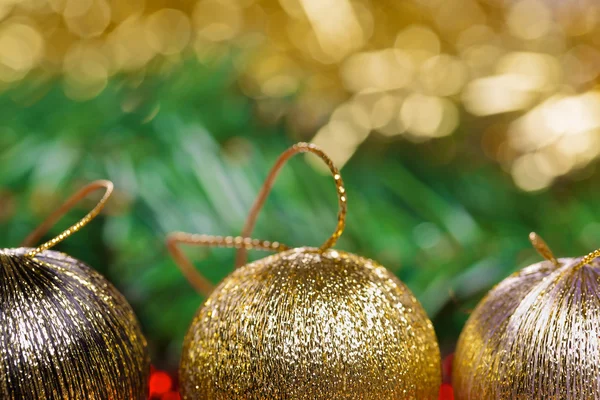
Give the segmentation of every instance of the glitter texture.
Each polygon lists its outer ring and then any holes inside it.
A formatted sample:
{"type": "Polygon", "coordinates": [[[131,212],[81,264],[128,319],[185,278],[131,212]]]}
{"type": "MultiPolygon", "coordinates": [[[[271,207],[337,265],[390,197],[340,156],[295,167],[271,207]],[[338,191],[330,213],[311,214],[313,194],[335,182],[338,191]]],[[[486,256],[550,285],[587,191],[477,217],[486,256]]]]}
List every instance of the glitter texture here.
{"type": "Polygon", "coordinates": [[[441,378],[440,354],[432,325],[422,307],[406,286],[384,268],[373,261],[340,251],[304,247],[285,251],[239,268],[223,281],[208,298],[197,314],[185,339],[180,374],[182,395],[185,400],[274,400],[283,399],[298,400],[385,399],[420,400],[437,399],[441,378]]]}
{"type": "Polygon", "coordinates": [[[493,289],[474,311],[460,337],[454,360],[453,382],[457,400],[516,399],[538,400],[559,399],[563,400],[600,399],[600,266],[597,262],[581,265],[581,258],[558,259],[557,265],[547,261],[532,265],[510,276],[493,289]]]}
{"type": "Polygon", "coordinates": [[[34,249],[1,249],[0,252],[0,377],[0,398],[4,400],[43,399],[66,399],[137,400],[146,399],[149,368],[147,345],[133,312],[123,296],[102,276],[81,262],[59,252],[44,250],[32,258],[26,256],[34,249]]]}

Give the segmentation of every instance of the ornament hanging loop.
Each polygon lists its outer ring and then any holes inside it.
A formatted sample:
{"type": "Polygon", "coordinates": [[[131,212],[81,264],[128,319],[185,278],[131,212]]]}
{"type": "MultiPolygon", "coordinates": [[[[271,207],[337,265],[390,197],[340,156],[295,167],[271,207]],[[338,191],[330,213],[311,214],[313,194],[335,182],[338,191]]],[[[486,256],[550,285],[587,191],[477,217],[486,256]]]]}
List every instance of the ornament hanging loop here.
{"type": "MultiPolygon", "coordinates": [[[[294,145],[287,150],[279,157],[269,173],[251,209],[250,213],[242,231],[242,237],[249,237],[254,229],[258,215],[266,200],[281,169],[292,156],[301,153],[313,153],[323,160],[329,168],[333,176],[337,191],[339,208],[337,225],[334,232],[320,248],[322,252],[334,246],[344,230],[347,211],[347,200],[345,187],[339,170],[332,161],[320,148],[313,144],[301,142],[294,145]]],[[[245,264],[247,259],[247,249],[242,247],[238,251],[235,264],[237,269],[245,264]]]]}
{"type": "Polygon", "coordinates": [[[97,217],[104,207],[114,190],[114,185],[111,181],[105,180],[98,180],[87,185],[74,194],[57,209],[30,234],[24,241],[22,247],[31,247],[63,216],[74,207],[73,206],[92,193],[100,189],[105,189],[105,193],[96,206],[83,218],[78,222],[51,240],[28,252],[25,256],[32,258],[39,253],[53,247],[57,244],[80,230],[96,217],[97,217]]]}
{"type": "Polygon", "coordinates": [[[248,238],[242,237],[202,235],[198,235],[181,232],[176,232],[168,235],[166,242],[167,247],[171,255],[183,274],[194,289],[200,294],[206,297],[213,291],[214,287],[194,266],[187,256],[181,251],[178,245],[182,244],[195,245],[207,247],[217,247],[253,249],[278,252],[288,250],[289,247],[281,243],[248,238]]]}

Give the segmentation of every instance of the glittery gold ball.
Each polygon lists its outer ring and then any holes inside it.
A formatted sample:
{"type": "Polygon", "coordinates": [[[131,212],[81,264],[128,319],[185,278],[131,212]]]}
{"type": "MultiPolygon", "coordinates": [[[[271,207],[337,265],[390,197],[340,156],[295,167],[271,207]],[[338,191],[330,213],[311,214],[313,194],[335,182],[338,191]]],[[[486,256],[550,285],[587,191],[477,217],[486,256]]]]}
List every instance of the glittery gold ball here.
{"type": "Polygon", "coordinates": [[[137,400],[146,399],[149,370],[149,360],[146,343],[132,310],[122,295],[102,276],[81,262],[56,251],[44,251],[31,258],[25,256],[27,249],[0,249],[0,398],[17,400],[30,399],[70,399],[137,400]]]}
{"type": "Polygon", "coordinates": [[[267,257],[236,270],[217,287],[198,312],[185,339],[180,371],[181,391],[184,399],[203,400],[352,399],[370,400],[407,399],[425,400],[437,398],[441,377],[440,355],[433,327],[422,307],[406,286],[383,267],[373,261],[340,251],[297,248],[267,257]]]}
{"type": "Polygon", "coordinates": [[[556,399],[567,400],[600,399],[600,265],[594,262],[590,265],[574,268],[580,259],[560,259],[560,267],[548,261],[532,265],[510,276],[493,289],[474,311],[461,334],[454,360],[453,382],[457,400],[503,399],[516,399],[539,400],[556,399]]]}

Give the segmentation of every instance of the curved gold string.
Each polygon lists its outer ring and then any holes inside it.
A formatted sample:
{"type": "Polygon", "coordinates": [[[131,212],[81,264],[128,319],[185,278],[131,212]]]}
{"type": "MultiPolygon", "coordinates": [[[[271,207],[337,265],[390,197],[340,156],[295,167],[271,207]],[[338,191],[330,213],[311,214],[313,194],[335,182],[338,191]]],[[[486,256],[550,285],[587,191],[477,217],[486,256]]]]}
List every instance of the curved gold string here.
{"type": "Polygon", "coordinates": [[[555,266],[559,267],[561,266],[560,262],[556,258],[551,250],[545,241],[535,232],[531,232],[529,235],[529,239],[532,245],[541,256],[546,260],[552,262],[555,266]]]}
{"type": "Polygon", "coordinates": [[[201,295],[208,296],[214,288],[212,284],[198,271],[195,268],[191,262],[179,248],[178,244],[200,245],[198,246],[255,249],[278,252],[288,250],[289,247],[281,243],[248,238],[242,237],[202,235],[198,235],[181,232],[177,232],[167,235],[166,245],[176,264],[180,269],[188,281],[201,295]]]}
{"type": "Polygon", "coordinates": [[[77,232],[91,221],[101,212],[112,193],[114,189],[113,182],[106,180],[98,180],[87,185],[73,195],[60,207],[56,210],[31,233],[24,241],[22,247],[31,247],[64,215],[77,203],[91,193],[99,189],[105,189],[105,194],[94,208],[83,218],[77,223],[66,230],[51,240],[28,252],[25,256],[31,258],[43,251],[51,248],[68,237],[77,232]]]}
{"type": "MultiPolygon", "coordinates": [[[[340,172],[329,157],[319,148],[316,145],[307,143],[297,143],[283,153],[278,159],[268,175],[252,207],[241,234],[242,237],[249,237],[253,231],[258,215],[264,204],[273,186],[275,180],[280,170],[290,158],[296,154],[309,152],[314,154],[321,158],[328,166],[333,176],[337,189],[339,208],[337,225],[334,232],[320,248],[323,251],[334,246],[341,235],[345,227],[345,221],[347,210],[347,203],[346,192],[340,172]]],[[[247,249],[243,247],[238,250],[235,263],[236,269],[245,264],[247,259],[247,249]]]]}
{"type": "Polygon", "coordinates": [[[573,267],[574,272],[575,271],[579,269],[585,265],[588,264],[598,257],[600,257],[600,249],[597,249],[588,254],[582,258],[578,264],[573,267]]]}

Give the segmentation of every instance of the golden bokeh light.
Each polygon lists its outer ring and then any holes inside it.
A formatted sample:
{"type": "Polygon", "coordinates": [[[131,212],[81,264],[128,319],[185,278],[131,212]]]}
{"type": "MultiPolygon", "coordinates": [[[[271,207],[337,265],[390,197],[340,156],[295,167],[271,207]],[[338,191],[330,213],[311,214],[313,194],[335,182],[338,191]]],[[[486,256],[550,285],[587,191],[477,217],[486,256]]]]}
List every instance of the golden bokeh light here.
{"type": "Polygon", "coordinates": [[[238,3],[234,0],[201,0],[196,4],[192,17],[199,36],[208,41],[219,42],[234,39],[242,28],[244,20],[243,11],[238,3]]]}
{"type": "Polygon", "coordinates": [[[388,94],[384,94],[375,101],[371,109],[370,116],[369,114],[370,128],[373,129],[378,130],[387,135],[391,135],[401,133],[397,130],[394,130],[394,124],[397,124],[397,116],[402,104],[402,98],[396,95],[388,94]]]}
{"type": "Polygon", "coordinates": [[[68,0],[67,5],[62,13],[66,24],[69,30],[76,35],[85,38],[97,37],[104,33],[108,26],[111,20],[111,9],[105,0],[85,0],[81,2],[78,0],[68,0]],[[79,4],[80,2],[83,6],[79,4]],[[72,4],[77,4],[72,6],[72,4]]]}
{"type": "Polygon", "coordinates": [[[455,106],[450,100],[438,97],[413,93],[405,101],[401,110],[401,119],[403,124],[410,133],[417,137],[430,138],[446,136],[452,133],[458,124],[458,113],[455,106]]]}
{"type": "MultiPolygon", "coordinates": [[[[336,165],[344,165],[352,156],[360,145],[368,136],[370,130],[363,115],[354,113],[355,107],[352,103],[346,103],[338,108],[333,114],[329,123],[318,131],[313,140],[314,143],[322,148],[327,148],[332,150],[327,154],[336,165]]],[[[323,162],[317,162],[313,165],[318,169],[323,169],[323,162]]]]}
{"type": "Polygon", "coordinates": [[[540,0],[521,0],[516,2],[509,9],[507,17],[507,24],[510,32],[515,36],[523,39],[530,40],[539,38],[548,33],[552,26],[552,16],[547,6],[540,0]]]}
{"type": "Polygon", "coordinates": [[[4,18],[8,15],[9,15],[18,1],[19,0],[0,0],[0,18],[4,18]]]}
{"type": "Polygon", "coordinates": [[[481,44],[468,47],[462,51],[461,55],[463,60],[469,68],[470,74],[473,78],[480,77],[485,77],[494,73],[497,62],[506,52],[504,49],[492,42],[492,43],[481,44]]]}
{"type": "Polygon", "coordinates": [[[538,190],[549,186],[554,179],[567,173],[574,169],[585,167],[591,161],[600,155],[600,92],[592,91],[577,95],[556,95],[550,98],[513,123],[509,130],[509,140],[511,144],[521,155],[514,163],[512,170],[513,177],[518,186],[526,190],[538,190]]]}
{"type": "Polygon", "coordinates": [[[419,78],[424,89],[427,93],[443,96],[451,96],[459,93],[468,79],[468,71],[463,61],[457,58],[443,53],[442,55],[431,57],[424,63],[421,69],[419,78]]]}
{"type": "Polygon", "coordinates": [[[149,45],[158,53],[165,55],[170,55],[179,53],[184,50],[190,41],[191,33],[191,24],[187,15],[180,10],[174,9],[162,9],[150,15],[146,22],[146,39],[149,45]]]}
{"type": "Polygon", "coordinates": [[[522,189],[528,191],[534,191],[542,189],[548,186],[552,181],[553,177],[548,172],[548,168],[547,161],[538,154],[527,154],[515,160],[512,166],[511,172],[516,185],[522,189]]]}
{"type": "Polygon", "coordinates": [[[32,25],[16,21],[10,21],[0,25],[0,81],[9,82],[13,82],[23,78],[28,74],[31,69],[37,66],[43,56],[45,43],[39,31],[32,25]]]}
{"type": "Polygon", "coordinates": [[[120,23],[111,33],[108,37],[106,41],[111,50],[112,61],[119,70],[130,71],[142,68],[155,56],[156,52],[150,45],[146,38],[146,28],[144,21],[141,17],[133,16],[120,23]]]}
{"type": "Polygon", "coordinates": [[[412,25],[399,32],[394,43],[395,47],[410,55],[416,62],[423,62],[431,57],[440,53],[441,49],[441,44],[440,40],[434,31],[428,27],[420,25],[412,25]]]}
{"type": "Polygon", "coordinates": [[[144,0],[129,0],[125,1],[119,0],[109,0],[109,4],[111,9],[111,17],[113,22],[118,24],[122,22],[131,17],[139,16],[143,15],[146,5],[144,0]]]}
{"type": "Polygon", "coordinates": [[[545,54],[529,52],[512,52],[498,59],[496,67],[496,72],[501,75],[507,75],[516,76],[528,82],[528,84],[535,92],[551,92],[555,90],[559,84],[562,77],[560,66],[555,58],[545,54]]]}
{"type": "Polygon", "coordinates": [[[300,0],[303,9],[316,35],[320,47],[324,54],[331,58],[332,63],[340,60],[351,52],[362,47],[366,38],[352,5],[349,0],[300,0]]]}
{"type": "Polygon", "coordinates": [[[187,57],[195,57],[203,64],[231,58],[241,91],[256,101],[258,115],[271,122],[286,118],[296,134],[320,144],[342,166],[371,133],[421,142],[453,134],[459,125],[476,119],[478,124],[461,129],[476,135],[493,130],[495,141],[487,141],[484,151],[496,160],[522,190],[543,190],[559,177],[572,173],[600,157],[600,129],[597,85],[600,77],[600,5],[594,0],[518,0],[509,2],[498,0],[409,0],[402,2],[384,2],[373,0],[198,0],[170,3],[159,0],[0,0],[0,89],[9,87],[37,70],[47,74],[62,74],[65,94],[80,102],[100,95],[114,74],[135,72],[137,77],[161,73],[187,57]],[[284,105],[281,99],[295,99],[293,105],[284,105]]]}
{"type": "Polygon", "coordinates": [[[499,75],[476,79],[467,86],[463,94],[463,100],[465,108],[474,115],[482,116],[500,114],[525,109],[529,107],[533,102],[535,97],[532,93],[532,87],[531,82],[518,75],[499,75]]]}
{"type": "Polygon", "coordinates": [[[402,88],[408,86],[413,80],[413,75],[415,67],[411,58],[403,51],[389,48],[384,50],[372,52],[359,53],[349,58],[341,67],[341,75],[347,89],[352,92],[358,92],[366,90],[377,90],[382,91],[402,88]]]}
{"type": "Polygon", "coordinates": [[[100,46],[89,43],[89,44],[78,43],[72,46],[65,57],[64,64],[64,85],[65,93],[71,98],[77,100],[86,100],[94,97],[103,91],[107,84],[110,71],[110,62],[100,46]]]}
{"type": "Polygon", "coordinates": [[[483,24],[487,22],[488,17],[482,7],[477,1],[471,0],[454,0],[452,1],[441,1],[434,6],[430,5],[429,9],[433,16],[435,23],[440,30],[450,37],[455,35],[474,25],[483,24]]]}

